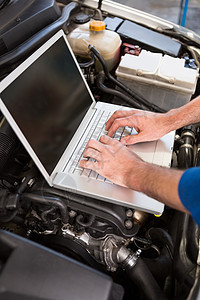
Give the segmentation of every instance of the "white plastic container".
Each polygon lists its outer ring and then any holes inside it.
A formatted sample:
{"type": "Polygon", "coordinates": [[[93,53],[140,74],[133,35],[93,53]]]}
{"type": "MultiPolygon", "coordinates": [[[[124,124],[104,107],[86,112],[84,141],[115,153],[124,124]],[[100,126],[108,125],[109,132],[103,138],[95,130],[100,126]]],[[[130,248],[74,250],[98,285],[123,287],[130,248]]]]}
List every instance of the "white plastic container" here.
{"type": "Polygon", "coordinates": [[[195,91],[198,75],[198,70],[189,69],[184,67],[185,63],[184,59],[175,58],[167,55],[162,56],[162,53],[154,53],[144,50],[142,50],[139,56],[135,56],[127,54],[122,58],[116,73],[118,80],[120,81],[137,93],[141,95],[151,103],[155,104],[164,109],[169,110],[183,105],[190,101],[192,95],[195,91]]]}
{"type": "Polygon", "coordinates": [[[74,53],[79,56],[85,58],[89,58],[88,51],[88,43],[94,46],[100,53],[102,55],[109,70],[113,69],[119,61],[120,50],[121,42],[120,36],[116,32],[110,31],[105,29],[106,26],[104,22],[100,21],[93,21],[80,25],[71,32],[67,37],[70,44],[74,53]]]}

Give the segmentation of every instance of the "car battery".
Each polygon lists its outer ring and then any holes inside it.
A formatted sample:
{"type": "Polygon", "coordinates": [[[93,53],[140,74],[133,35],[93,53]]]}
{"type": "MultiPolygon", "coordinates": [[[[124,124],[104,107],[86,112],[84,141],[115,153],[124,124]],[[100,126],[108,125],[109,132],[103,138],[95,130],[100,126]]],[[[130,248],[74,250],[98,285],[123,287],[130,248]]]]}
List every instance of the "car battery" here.
{"type": "Polygon", "coordinates": [[[116,75],[118,80],[150,102],[150,103],[154,104],[167,111],[173,108],[179,107],[190,101],[192,95],[195,91],[199,70],[187,68],[185,66],[185,59],[172,57],[168,55],[162,55],[162,53],[153,53],[149,51],[142,50],[139,56],[137,56],[126,54],[121,58],[121,61],[116,71],[116,75]]]}

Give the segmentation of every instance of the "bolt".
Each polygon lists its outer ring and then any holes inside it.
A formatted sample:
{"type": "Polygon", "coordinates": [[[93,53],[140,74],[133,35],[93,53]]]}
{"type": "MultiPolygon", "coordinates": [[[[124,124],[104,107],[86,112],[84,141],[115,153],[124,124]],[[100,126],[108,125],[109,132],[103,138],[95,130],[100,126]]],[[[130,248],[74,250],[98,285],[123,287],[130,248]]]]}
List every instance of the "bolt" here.
{"type": "Polygon", "coordinates": [[[77,215],[76,211],[72,210],[69,212],[69,216],[72,218],[73,218],[77,215]]]}
{"type": "Polygon", "coordinates": [[[140,250],[139,248],[136,252],[136,256],[139,257],[142,252],[141,248],[140,250]]]}
{"type": "Polygon", "coordinates": [[[133,211],[130,209],[129,208],[126,212],[126,216],[128,217],[132,217],[133,215],[133,211]]]}
{"type": "Polygon", "coordinates": [[[125,224],[126,229],[132,229],[133,225],[133,222],[131,220],[127,220],[126,219],[125,224]]]}
{"type": "Polygon", "coordinates": [[[28,230],[26,234],[27,236],[28,237],[29,237],[32,231],[30,230],[28,230]]]}

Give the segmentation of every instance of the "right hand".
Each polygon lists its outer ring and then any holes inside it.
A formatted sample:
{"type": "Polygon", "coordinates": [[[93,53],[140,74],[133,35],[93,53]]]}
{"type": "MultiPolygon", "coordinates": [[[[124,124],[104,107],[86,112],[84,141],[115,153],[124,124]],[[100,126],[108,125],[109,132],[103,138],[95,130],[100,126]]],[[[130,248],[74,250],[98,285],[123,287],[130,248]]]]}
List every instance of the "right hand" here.
{"type": "Polygon", "coordinates": [[[157,140],[170,131],[165,121],[164,123],[165,118],[165,114],[151,112],[138,110],[118,110],[112,115],[106,123],[106,127],[105,128],[108,132],[108,137],[112,137],[119,127],[123,127],[128,126],[134,128],[139,133],[135,135],[130,135],[122,138],[121,141],[123,144],[128,145],[134,144],[140,142],[150,141],[157,140]]]}

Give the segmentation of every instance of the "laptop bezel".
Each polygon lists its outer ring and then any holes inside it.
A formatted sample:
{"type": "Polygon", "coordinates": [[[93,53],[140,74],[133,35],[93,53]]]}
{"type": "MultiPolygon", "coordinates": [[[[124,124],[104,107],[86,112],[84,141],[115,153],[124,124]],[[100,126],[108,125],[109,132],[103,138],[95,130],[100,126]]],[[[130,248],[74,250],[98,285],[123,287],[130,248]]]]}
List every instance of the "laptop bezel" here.
{"type": "Polygon", "coordinates": [[[66,43],[66,45],[72,56],[75,64],[79,71],[83,81],[88,91],[89,95],[91,99],[91,105],[82,121],[67,147],[61,156],[57,164],[51,174],[49,174],[37,156],[30,144],[25,137],[23,133],[17,124],[9,111],[0,96],[0,108],[3,114],[18,137],[42,174],[50,186],[53,186],[53,179],[55,176],[55,174],[62,170],[63,164],[69,159],[68,155],[69,149],[73,149],[77,142],[77,136],[80,136],[82,129],[86,127],[93,113],[96,103],[77,61],[73,52],[65,35],[63,30],[61,29],[46,42],[41,46],[23,62],[13,71],[5,78],[0,82],[0,94],[17,78],[30,66],[50,48],[54,44],[62,37],[66,43]]]}

